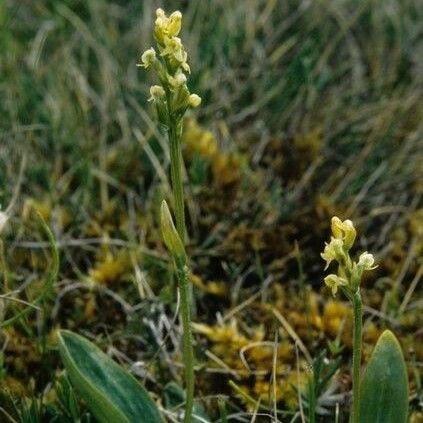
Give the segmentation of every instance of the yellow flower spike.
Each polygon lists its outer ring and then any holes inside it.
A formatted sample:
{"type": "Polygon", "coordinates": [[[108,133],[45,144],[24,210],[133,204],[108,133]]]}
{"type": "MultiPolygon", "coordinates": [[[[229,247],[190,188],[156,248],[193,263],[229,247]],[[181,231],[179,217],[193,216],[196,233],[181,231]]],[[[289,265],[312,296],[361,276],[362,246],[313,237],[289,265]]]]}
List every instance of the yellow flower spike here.
{"type": "Polygon", "coordinates": [[[358,423],[361,421],[360,416],[361,407],[360,402],[361,391],[360,386],[360,373],[362,349],[362,301],[360,289],[360,285],[363,271],[374,269],[374,258],[372,254],[365,252],[360,255],[358,262],[353,262],[350,256],[349,251],[355,241],[356,231],[351,220],[341,221],[338,217],[334,216],[331,221],[331,228],[333,235],[330,243],[326,245],[324,251],[321,255],[327,264],[326,269],[332,260],[336,260],[339,264],[338,269],[338,275],[332,274],[328,275],[324,279],[325,284],[332,289],[332,295],[335,295],[339,287],[343,287],[344,293],[351,302],[353,310],[353,339],[352,382],[353,398],[351,417],[351,422],[358,423]]]}
{"type": "Polygon", "coordinates": [[[345,279],[334,274],[330,274],[324,278],[324,281],[326,285],[330,288],[331,288],[333,296],[335,296],[337,292],[339,286],[347,286],[349,282],[345,279]]]}
{"type": "MultiPolygon", "coordinates": [[[[177,227],[176,229],[167,205],[165,201],[161,204],[161,229],[164,241],[174,260],[180,295],[180,312],[182,323],[183,354],[186,396],[184,423],[191,423],[194,398],[194,354],[192,342],[191,314],[190,305],[191,300],[188,283],[188,273],[187,258],[184,247],[184,234],[186,233],[185,218],[184,189],[182,177],[183,161],[181,150],[181,136],[183,124],[183,117],[190,105],[190,94],[187,84],[185,73],[189,73],[190,69],[187,63],[187,54],[180,38],[177,37],[181,29],[182,15],[179,11],[173,12],[168,19],[163,9],[158,8],[156,12],[154,34],[157,45],[158,54],[155,60],[151,51],[145,54],[143,63],[148,66],[151,64],[162,86],[152,86],[151,91],[151,98],[154,102],[158,119],[163,128],[167,132],[171,154],[171,181],[177,227]]],[[[199,104],[198,99],[194,97],[193,104],[199,104]]]]}

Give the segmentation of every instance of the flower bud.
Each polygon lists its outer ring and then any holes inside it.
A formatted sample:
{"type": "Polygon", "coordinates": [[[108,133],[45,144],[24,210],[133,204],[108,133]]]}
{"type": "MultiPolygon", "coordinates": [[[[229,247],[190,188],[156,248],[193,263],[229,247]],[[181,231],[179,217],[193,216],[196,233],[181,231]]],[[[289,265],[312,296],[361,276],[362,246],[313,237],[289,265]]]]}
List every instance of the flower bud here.
{"type": "Polygon", "coordinates": [[[341,239],[343,236],[342,226],[342,222],[337,216],[333,216],[331,220],[331,229],[334,237],[337,238],[341,239]]]}
{"type": "Polygon", "coordinates": [[[156,11],[156,17],[158,18],[165,19],[166,17],[166,15],[163,9],[161,8],[157,8],[156,11]]]}
{"type": "Polygon", "coordinates": [[[179,69],[175,75],[176,76],[173,76],[169,75],[168,78],[169,83],[175,88],[181,87],[183,85],[187,82],[187,79],[185,74],[180,70],[179,69]]]}
{"type": "Polygon", "coordinates": [[[355,240],[356,236],[356,231],[353,224],[351,220],[348,219],[342,222],[338,217],[334,216],[331,221],[331,226],[332,232],[335,238],[344,240],[344,248],[348,251],[352,246],[355,240]]]}
{"type": "Polygon", "coordinates": [[[188,102],[189,106],[193,108],[194,108],[198,107],[201,103],[201,97],[200,97],[196,94],[191,94],[189,97],[188,102]]]}
{"type": "Polygon", "coordinates": [[[347,250],[351,249],[351,248],[354,243],[356,236],[356,231],[354,226],[351,220],[346,220],[343,222],[344,230],[344,245],[347,250]]]}
{"type": "Polygon", "coordinates": [[[186,259],[185,250],[182,242],[173,222],[173,220],[167,204],[165,200],[163,200],[161,206],[160,220],[161,224],[161,230],[163,239],[166,246],[170,254],[171,254],[175,261],[181,264],[185,263],[186,259]]]}
{"type": "Polygon", "coordinates": [[[374,266],[374,261],[375,263],[374,256],[366,251],[359,256],[359,260],[357,264],[358,267],[364,270],[371,270],[377,267],[378,266],[374,266]]]}
{"type": "Polygon", "coordinates": [[[175,11],[170,15],[167,27],[168,35],[171,37],[177,36],[179,33],[181,29],[182,17],[182,15],[180,11],[175,11]]]}
{"type": "Polygon", "coordinates": [[[165,35],[166,35],[166,30],[168,23],[168,19],[166,16],[165,12],[160,8],[159,7],[156,11],[156,15],[155,28],[154,32],[157,40],[160,44],[163,44],[165,35]]]}
{"type": "Polygon", "coordinates": [[[150,87],[150,92],[151,98],[150,96],[149,101],[157,101],[162,99],[165,95],[165,91],[162,86],[154,85],[150,87]]]}

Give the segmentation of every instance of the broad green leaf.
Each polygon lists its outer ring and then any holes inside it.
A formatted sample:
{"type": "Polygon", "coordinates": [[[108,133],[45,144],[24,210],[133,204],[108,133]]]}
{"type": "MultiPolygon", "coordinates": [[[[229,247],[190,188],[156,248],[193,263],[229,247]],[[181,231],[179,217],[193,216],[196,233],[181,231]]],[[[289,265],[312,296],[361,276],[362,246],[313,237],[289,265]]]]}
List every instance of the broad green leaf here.
{"type": "Polygon", "coordinates": [[[392,332],[385,330],[378,341],[367,366],[364,373],[361,384],[360,401],[360,423],[406,423],[408,414],[408,382],[405,364],[401,348],[396,338],[392,332]]]}
{"type": "Polygon", "coordinates": [[[127,372],[105,354],[96,346],[86,339],[70,331],[62,330],[59,334],[59,350],[71,383],[87,404],[90,410],[101,423],[158,423],[162,422],[158,409],[144,388],[138,383],[134,377],[127,372]]]}

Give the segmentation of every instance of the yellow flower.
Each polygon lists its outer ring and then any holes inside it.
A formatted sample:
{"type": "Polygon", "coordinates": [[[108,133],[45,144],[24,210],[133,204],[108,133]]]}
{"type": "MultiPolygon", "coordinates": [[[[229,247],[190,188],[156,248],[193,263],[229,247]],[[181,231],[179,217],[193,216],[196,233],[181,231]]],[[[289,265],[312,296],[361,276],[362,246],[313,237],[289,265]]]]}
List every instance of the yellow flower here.
{"type": "Polygon", "coordinates": [[[178,70],[174,76],[168,75],[168,80],[172,87],[177,88],[183,86],[187,81],[186,75],[179,69],[178,70]]]}
{"type": "Polygon", "coordinates": [[[168,35],[172,37],[173,36],[177,36],[179,33],[181,29],[182,19],[182,15],[180,11],[176,11],[171,14],[169,18],[167,27],[168,35]]]}
{"type": "Polygon", "coordinates": [[[196,94],[191,94],[189,97],[188,102],[190,107],[194,108],[199,106],[201,103],[201,97],[200,97],[196,94]]]}
{"type": "Polygon", "coordinates": [[[154,85],[150,87],[150,93],[151,97],[147,100],[152,101],[156,101],[162,99],[165,95],[165,91],[162,86],[154,85]]]}
{"type": "Polygon", "coordinates": [[[371,270],[376,268],[378,266],[374,266],[374,256],[366,251],[359,256],[359,260],[357,264],[358,267],[364,270],[371,270]]]}
{"type": "Polygon", "coordinates": [[[351,220],[348,219],[342,222],[337,216],[332,217],[331,225],[332,233],[336,239],[342,239],[344,243],[344,247],[347,251],[351,248],[355,240],[356,235],[356,231],[353,224],[351,220]]]}
{"type": "Polygon", "coordinates": [[[142,54],[141,59],[142,64],[137,65],[139,66],[142,66],[146,68],[148,68],[156,59],[156,53],[154,49],[155,48],[151,48],[147,50],[142,54]]]}
{"type": "Polygon", "coordinates": [[[178,62],[181,66],[186,63],[187,59],[187,54],[185,50],[181,40],[179,37],[174,37],[170,38],[165,36],[164,41],[165,48],[164,48],[161,53],[162,56],[169,56],[178,62]]]}
{"type": "Polygon", "coordinates": [[[344,278],[338,276],[334,274],[330,274],[324,278],[324,281],[327,286],[331,288],[333,296],[334,295],[335,296],[337,292],[339,286],[346,286],[348,285],[348,281],[344,278]]]}
{"type": "Polygon", "coordinates": [[[155,33],[156,38],[159,43],[164,44],[165,37],[176,37],[179,33],[181,29],[182,15],[180,11],[176,11],[171,14],[169,18],[166,15],[162,8],[156,9],[155,33]]]}
{"type": "Polygon", "coordinates": [[[342,249],[344,244],[342,240],[337,238],[332,237],[330,243],[325,243],[325,248],[323,253],[321,253],[321,257],[326,261],[325,271],[328,268],[330,264],[333,260],[337,260],[342,254],[342,249]]]}

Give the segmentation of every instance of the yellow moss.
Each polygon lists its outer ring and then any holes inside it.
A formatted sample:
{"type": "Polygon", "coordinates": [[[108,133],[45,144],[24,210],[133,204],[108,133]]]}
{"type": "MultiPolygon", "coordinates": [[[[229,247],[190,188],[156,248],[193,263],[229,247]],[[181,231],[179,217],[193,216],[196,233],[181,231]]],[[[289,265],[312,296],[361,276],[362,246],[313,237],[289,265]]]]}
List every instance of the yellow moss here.
{"type": "Polygon", "coordinates": [[[271,387],[269,383],[261,378],[257,378],[257,379],[253,387],[253,394],[255,398],[263,398],[266,403],[270,398],[272,396],[270,391],[271,387]]]}
{"type": "Polygon", "coordinates": [[[226,154],[228,155],[219,154],[214,157],[212,164],[212,171],[215,182],[219,185],[229,185],[235,183],[240,180],[241,173],[242,159],[240,155],[234,154],[226,154]]]}
{"type": "Polygon", "coordinates": [[[316,158],[319,154],[321,149],[322,143],[322,126],[317,126],[309,132],[305,134],[299,134],[295,136],[293,142],[295,147],[301,152],[305,152],[309,158],[316,158]]]}
{"type": "Polygon", "coordinates": [[[372,353],[375,345],[382,331],[372,322],[368,323],[363,329],[363,343],[362,352],[364,361],[366,362],[369,360],[372,353]]]}
{"type": "Polygon", "coordinates": [[[376,325],[374,322],[371,322],[367,325],[366,325],[363,331],[363,340],[374,346],[379,338],[382,332],[376,325]]]}
{"type": "Polygon", "coordinates": [[[193,323],[193,329],[197,332],[207,336],[210,341],[221,344],[223,343],[226,344],[228,343],[232,345],[232,347],[239,350],[241,348],[245,346],[250,342],[245,336],[240,334],[237,327],[236,321],[233,319],[230,323],[226,325],[217,326],[210,326],[203,324],[193,323]]]}
{"type": "Polygon", "coordinates": [[[103,256],[96,262],[94,267],[90,269],[88,273],[91,278],[98,283],[103,284],[107,284],[115,282],[120,280],[123,275],[128,271],[129,260],[127,252],[123,250],[116,254],[114,254],[108,249],[100,255],[103,256]]]}
{"type": "Polygon", "coordinates": [[[343,303],[334,301],[328,301],[325,305],[322,319],[323,327],[324,332],[332,337],[336,337],[344,327],[343,333],[345,333],[345,328],[349,328],[351,326],[352,312],[351,308],[347,305],[343,303]]]}
{"type": "Polygon", "coordinates": [[[317,295],[314,293],[310,293],[309,298],[308,296],[309,308],[311,324],[316,328],[320,330],[323,328],[323,323],[322,318],[320,314],[318,306],[317,295]]]}
{"type": "Polygon", "coordinates": [[[193,119],[187,118],[184,127],[183,139],[188,155],[192,156],[196,154],[205,159],[212,160],[218,152],[218,144],[214,134],[210,131],[204,129],[193,119]]]}
{"type": "Polygon", "coordinates": [[[109,200],[103,208],[96,213],[95,214],[92,220],[90,220],[87,226],[86,231],[87,236],[102,236],[111,232],[118,226],[121,214],[118,209],[119,203],[115,200],[109,200]]]}
{"type": "Polygon", "coordinates": [[[285,378],[280,380],[278,386],[278,395],[279,399],[284,401],[288,408],[292,410],[298,408],[298,390],[302,390],[305,388],[308,378],[308,374],[301,371],[300,372],[292,371],[285,378]]]}
{"type": "Polygon", "coordinates": [[[38,201],[34,199],[30,198],[31,199],[26,199],[23,208],[23,220],[29,219],[33,210],[39,213],[45,221],[49,221],[51,217],[52,213],[52,205],[50,200],[46,199],[42,201],[38,201]]]}
{"type": "Polygon", "coordinates": [[[84,310],[84,316],[87,321],[90,321],[94,319],[96,310],[96,303],[95,296],[93,295],[89,295],[88,299],[85,303],[84,310]]]}
{"type": "Polygon", "coordinates": [[[7,340],[5,355],[5,362],[8,368],[12,369],[18,373],[28,374],[29,369],[33,366],[34,363],[38,363],[41,359],[40,352],[35,344],[28,338],[22,334],[13,327],[7,327],[3,332],[7,340]]]}
{"type": "MultiPolygon", "coordinates": [[[[210,162],[214,182],[218,185],[229,185],[237,182],[241,175],[241,170],[244,160],[239,154],[223,152],[219,150],[218,141],[212,132],[203,128],[193,119],[186,119],[183,136],[183,140],[188,156],[190,157],[197,155],[210,162]]],[[[225,127],[221,125],[221,129],[225,127]]]]}
{"type": "Polygon", "coordinates": [[[24,397],[28,394],[26,386],[17,379],[11,376],[6,376],[5,378],[1,380],[1,384],[2,390],[6,391],[12,395],[14,397],[24,397]]]}
{"type": "Polygon", "coordinates": [[[277,377],[276,386],[274,384],[270,377],[270,376],[256,378],[255,382],[251,390],[245,386],[243,387],[247,392],[250,391],[251,396],[256,399],[261,398],[262,400],[262,404],[267,405],[271,404],[274,399],[275,394],[277,402],[283,401],[287,408],[292,410],[298,408],[298,389],[302,390],[305,388],[308,376],[303,372],[292,371],[281,377],[277,377]]]}
{"type": "Polygon", "coordinates": [[[72,222],[73,221],[73,217],[71,213],[65,208],[64,207],[60,207],[54,212],[57,216],[58,222],[62,230],[69,226],[72,222]]]}
{"type": "Polygon", "coordinates": [[[225,282],[213,281],[204,282],[199,276],[190,273],[190,281],[198,288],[206,293],[220,297],[226,297],[228,293],[228,286],[225,282]]]}
{"type": "Polygon", "coordinates": [[[422,237],[423,235],[423,208],[420,208],[410,215],[409,220],[409,229],[412,235],[419,236],[417,237],[422,237]]]}

